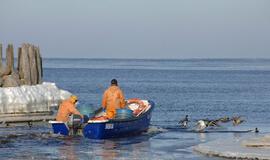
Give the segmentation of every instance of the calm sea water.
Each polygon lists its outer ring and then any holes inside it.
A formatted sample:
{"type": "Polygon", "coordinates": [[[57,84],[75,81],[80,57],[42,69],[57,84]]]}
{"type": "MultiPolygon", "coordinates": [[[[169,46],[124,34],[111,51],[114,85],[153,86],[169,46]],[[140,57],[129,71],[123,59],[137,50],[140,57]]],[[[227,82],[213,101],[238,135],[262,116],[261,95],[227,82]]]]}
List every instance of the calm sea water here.
{"type": "Polygon", "coordinates": [[[217,158],[203,156],[193,151],[192,146],[222,138],[235,138],[262,135],[270,132],[270,60],[266,59],[198,59],[176,60],[143,60],[121,59],[43,59],[44,81],[55,82],[59,88],[67,90],[79,96],[81,106],[88,106],[95,110],[101,106],[103,92],[110,84],[111,78],[116,78],[127,99],[134,98],[149,99],[154,101],[156,105],[152,115],[151,126],[147,132],[137,136],[104,140],[93,140],[78,136],[74,137],[65,137],[53,134],[51,126],[46,124],[32,127],[14,127],[0,128],[0,159],[156,159],[215,159],[217,158]],[[217,119],[223,117],[241,116],[248,121],[234,128],[231,123],[222,124],[222,128],[211,128],[203,132],[194,132],[189,129],[180,127],[177,123],[188,114],[191,121],[189,125],[193,126],[199,119],[217,119]],[[241,132],[256,128],[260,129],[260,133],[251,133],[241,132]]]}

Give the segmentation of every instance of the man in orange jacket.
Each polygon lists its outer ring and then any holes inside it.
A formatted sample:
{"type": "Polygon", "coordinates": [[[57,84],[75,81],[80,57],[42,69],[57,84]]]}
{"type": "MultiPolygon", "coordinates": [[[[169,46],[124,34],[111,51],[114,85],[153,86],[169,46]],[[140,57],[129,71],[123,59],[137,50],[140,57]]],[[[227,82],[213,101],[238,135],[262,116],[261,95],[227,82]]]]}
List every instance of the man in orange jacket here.
{"type": "Polygon", "coordinates": [[[105,107],[106,109],[106,114],[109,119],[113,119],[115,117],[116,113],[116,109],[125,108],[124,95],[120,88],[119,88],[117,84],[117,80],[116,79],[112,79],[111,82],[111,86],[104,92],[103,97],[102,106],[105,111],[105,107]]]}
{"type": "Polygon", "coordinates": [[[76,95],[72,95],[69,99],[63,101],[59,107],[57,115],[56,120],[59,121],[67,122],[68,120],[68,116],[72,114],[77,114],[81,116],[82,118],[84,117],[76,108],[74,104],[78,101],[78,97],[76,95]]]}

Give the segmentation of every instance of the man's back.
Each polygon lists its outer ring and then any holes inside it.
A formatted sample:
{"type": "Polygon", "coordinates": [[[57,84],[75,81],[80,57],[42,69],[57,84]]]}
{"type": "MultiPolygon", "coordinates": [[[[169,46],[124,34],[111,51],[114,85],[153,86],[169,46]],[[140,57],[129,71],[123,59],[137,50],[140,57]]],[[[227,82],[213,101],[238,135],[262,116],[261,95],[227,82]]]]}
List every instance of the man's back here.
{"type": "Polygon", "coordinates": [[[69,100],[64,100],[60,106],[59,107],[56,119],[57,121],[61,121],[66,122],[68,120],[68,116],[72,114],[78,114],[82,117],[83,117],[80,112],[76,109],[73,103],[69,100]]]}
{"type": "Polygon", "coordinates": [[[125,108],[124,97],[124,95],[120,88],[117,86],[113,86],[109,87],[104,93],[103,96],[103,102],[102,107],[107,108],[108,110],[112,109],[125,108]]]}

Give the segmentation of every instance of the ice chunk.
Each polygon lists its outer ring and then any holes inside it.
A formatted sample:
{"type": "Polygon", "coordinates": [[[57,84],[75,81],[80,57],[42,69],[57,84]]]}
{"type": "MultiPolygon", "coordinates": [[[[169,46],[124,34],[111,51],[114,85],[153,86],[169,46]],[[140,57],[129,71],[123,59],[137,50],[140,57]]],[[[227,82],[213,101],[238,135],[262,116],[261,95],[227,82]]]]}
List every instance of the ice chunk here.
{"type": "Polygon", "coordinates": [[[43,84],[41,84],[33,86],[24,85],[19,87],[0,88],[0,114],[9,113],[21,113],[42,112],[51,111],[51,108],[54,107],[58,106],[61,102],[63,100],[68,98],[71,94],[70,92],[64,90],[58,89],[54,83],[47,82],[43,82],[43,84]]]}
{"type": "MultiPolygon", "coordinates": [[[[248,146],[242,144],[250,139],[245,138],[241,138],[243,139],[226,139],[218,140],[202,144],[196,145],[198,146],[193,147],[194,150],[200,153],[211,156],[224,157],[228,158],[241,159],[270,159],[270,147],[246,147],[248,146]]],[[[258,136],[257,139],[261,139],[258,136]]]]}
{"type": "MultiPolygon", "coordinates": [[[[268,135],[260,136],[256,136],[242,141],[242,145],[249,147],[265,147],[270,147],[270,134],[266,134],[268,135]]],[[[269,148],[269,152],[270,152],[270,148],[269,148]]]]}

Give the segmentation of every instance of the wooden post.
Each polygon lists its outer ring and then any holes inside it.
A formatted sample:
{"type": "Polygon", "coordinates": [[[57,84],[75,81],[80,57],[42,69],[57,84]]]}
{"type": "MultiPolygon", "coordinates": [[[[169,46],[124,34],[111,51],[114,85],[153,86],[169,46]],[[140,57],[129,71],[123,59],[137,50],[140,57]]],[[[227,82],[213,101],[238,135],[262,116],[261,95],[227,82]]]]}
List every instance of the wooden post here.
{"type": "Polygon", "coordinates": [[[37,64],[37,72],[38,76],[37,74],[38,80],[38,84],[42,84],[43,80],[42,82],[43,73],[42,64],[42,60],[39,48],[37,47],[35,47],[36,56],[37,64]]]}
{"type": "Polygon", "coordinates": [[[23,44],[22,49],[21,59],[19,60],[21,60],[20,64],[21,68],[20,66],[20,73],[21,71],[20,77],[21,75],[22,74],[23,76],[24,84],[29,85],[31,85],[31,73],[29,61],[29,45],[25,44],[23,44]]]}
{"type": "Polygon", "coordinates": [[[29,47],[29,60],[30,68],[31,72],[30,70],[31,76],[31,83],[32,85],[36,85],[37,83],[37,74],[38,76],[37,69],[38,71],[37,67],[36,54],[34,48],[33,44],[32,46],[31,44],[29,47]]]}
{"type": "Polygon", "coordinates": [[[17,66],[17,70],[19,74],[20,65],[20,62],[21,60],[20,61],[21,57],[22,48],[20,46],[18,49],[18,53],[17,66]]]}
{"type": "Polygon", "coordinates": [[[2,44],[0,44],[0,69],[2,66],[2,44]]]}
{"type": "Polygon", "coordinates": [[[6,66],[10,68],[11,72],[14,72],[14,58],[13,49],[13,45],[11,44],[9,44],[6,50],[6,66]]]}

